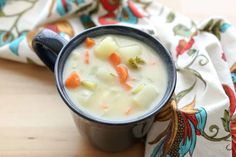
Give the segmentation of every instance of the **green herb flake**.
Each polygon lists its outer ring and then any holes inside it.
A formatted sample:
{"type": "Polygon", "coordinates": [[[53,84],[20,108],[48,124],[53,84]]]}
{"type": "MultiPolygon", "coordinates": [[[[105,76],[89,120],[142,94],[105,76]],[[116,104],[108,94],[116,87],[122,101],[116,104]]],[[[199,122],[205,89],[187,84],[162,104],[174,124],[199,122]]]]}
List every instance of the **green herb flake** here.
{"type": "Polygon", "coordinates": [[[135,62],[138,64],[145,64],[145,61],[141,58],[137,56],[135,58],[135,62]]]}
{"type": "Polygon", "coordinates": [[[131,66],[133,68],[138,69],[139,68],[137,63],[135,62],[137,61],[132,58],[131,57],[128,61],[129,66],[131,66]]]}
{"type": "Polygon", "coordinates": [[[116,75],[112,73],[110,73],[111,76],[116,77],[116,75]]]}

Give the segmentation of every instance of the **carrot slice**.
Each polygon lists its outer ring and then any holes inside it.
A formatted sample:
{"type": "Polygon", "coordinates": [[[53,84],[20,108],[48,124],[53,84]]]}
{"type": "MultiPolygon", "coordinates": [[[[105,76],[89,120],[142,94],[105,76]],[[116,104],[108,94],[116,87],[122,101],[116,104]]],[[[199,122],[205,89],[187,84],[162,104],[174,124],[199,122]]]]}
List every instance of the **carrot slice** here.
{"type": "Polygon", "coordinates": [[[133,110],[133,107],[131,106],[126,110],[125,115],[128,115],[126,116],[130,115],[133,110]]]}
{"type": "Polygon", "coordinates": [[[108,104],[104,103],[102,103],[101,106],[103,109],[108,109],[108,104]]]}
{"type": "Polygon", "coordinates": [[[85,44],[87,48],[90,48],[94,46],[95,44],[95,40],[91,38],[87,37],[85,41],[85,44]]]}
{"type": "Polygon", "coordinates": [[[121,61],[120,56],[116,53],[115,52],[111,54],[109,58],[109,60],[114,67],[115,67],[121,63],[121,61]]]}
{"type": "Polygon", "coordinates": [[[74,89],[78,87],[79,87],[80,83],[80,78],[78,74],[76,73],[78,72],[73,71],[75,72],[72,72],[68,78],[67,78],[65,82],[65,86],[69,89],[74,89]]]}
{"type": "Polygon", "coordinates": [[[119,76],[121,84],[122,83],[123,83],[127,81],[128,77],[128,71],[126,67],[121,65],[118,65],[116,68],[116,70],[119,76]]]}
{"type": "Polygon", "coordinates": [[[85,59],[84,57],[85,64],[89,64],[90,62],[90,55],[88,50],[86,50],[85,53],[85,59]]]}
{"type": "Polygon", "coordinates": [[[124,82],[123,84],[122,82],[122,87],[123,85],[124,89],[128,91],[132,89],[132,88],[128,83],[124,82]]]}

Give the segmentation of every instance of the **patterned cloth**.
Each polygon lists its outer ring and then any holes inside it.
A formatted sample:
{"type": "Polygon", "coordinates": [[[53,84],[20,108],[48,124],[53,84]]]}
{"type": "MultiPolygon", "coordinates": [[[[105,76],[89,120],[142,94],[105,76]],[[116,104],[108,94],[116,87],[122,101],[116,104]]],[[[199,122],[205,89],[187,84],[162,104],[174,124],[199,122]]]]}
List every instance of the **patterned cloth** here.
{"type": "Polygon", "coordinates": [[[188,18],[176,13],[154,1],[148,0],[102,0],[98,1],[94,0],[14,0],[0,0],[0,57],[21,62],[25,62],[39,64],[43,65],[32,50],[31,41],[34,35],[42,28],[48,28],[69,39],[78,33],[87,28],[99,25],[114,24],[118,23],[140,28],[159,38],[163,43],[171,52],[176,65],[178,78],[175,94],[172,100],[157,116],[155,122],[147,136],[145,152],[145,157],[174,157],[193,156],[197,157],[202,156],[207,157],[218,156],[222,157],[231,156],[236,157],[236,122],[234,119],[236,103],[235,99],[236,77],[236,29],[223,19],[217,18],[210,18],[204,21],[197,23],[188,18]]]}

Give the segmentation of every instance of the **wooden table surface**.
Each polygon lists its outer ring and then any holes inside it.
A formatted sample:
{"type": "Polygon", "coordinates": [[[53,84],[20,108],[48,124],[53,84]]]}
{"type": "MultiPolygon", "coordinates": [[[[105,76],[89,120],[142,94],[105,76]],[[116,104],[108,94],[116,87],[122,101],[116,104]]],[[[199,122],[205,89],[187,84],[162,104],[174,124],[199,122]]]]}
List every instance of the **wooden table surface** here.
{"type": "MultiPolygon", "coordinates": [[[[56,90],[53,75],[45,68],[36,66],[17,63],[0,59],[0,157],[75,157],[109,157],[122,157],[126,156],[131,157],[142,157],[144,152],[144,147],[142,143],[138,144],[124,152],[116,153],[113,154],[102,152],[94,148],[88,143],[82,140],[80,135],[76,129],[69,111],[65,104],[63,103],[56,90]]],[[[212,0],[200,0],[196,1],[190,0],[158,0],[162,3],[195,19],[205,18],[212,15],[221,15],[227,18],[236,26],[236,10],[235,12],[236,1],[232,0],[225,1],[221,0],[216,1],[212,0]]]]}

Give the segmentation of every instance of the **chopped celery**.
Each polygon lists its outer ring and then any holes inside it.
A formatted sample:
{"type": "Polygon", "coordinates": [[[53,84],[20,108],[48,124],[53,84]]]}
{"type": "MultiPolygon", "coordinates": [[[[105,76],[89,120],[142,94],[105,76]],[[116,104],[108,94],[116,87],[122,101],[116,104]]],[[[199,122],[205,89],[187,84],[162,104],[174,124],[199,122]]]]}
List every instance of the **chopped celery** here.
{"type": "Polygon", "coordinates": [[[138,86],[134,88],[131,92],[132,94],[136,94],[140,92],[144,87],[146,85],[142,84],[139,84],[138,86]]]}
{"type": "Polygon", "coordinates": [[[81,84],[86,88],[91,90],[95,90],[97,86],[96,83],[89,81],[82,81],[81,84]]]}

